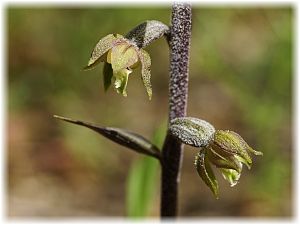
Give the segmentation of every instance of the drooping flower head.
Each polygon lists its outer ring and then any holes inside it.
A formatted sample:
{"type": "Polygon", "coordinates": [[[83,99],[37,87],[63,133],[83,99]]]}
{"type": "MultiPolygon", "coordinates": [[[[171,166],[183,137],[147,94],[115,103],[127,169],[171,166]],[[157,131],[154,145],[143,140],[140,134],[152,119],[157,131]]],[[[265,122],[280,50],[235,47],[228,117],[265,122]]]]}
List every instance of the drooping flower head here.
{"type": "Polygon", "coordinates": [[[115,90],[124,96],[128,96],[126,89],[129,77],[133,69],[137,68],[141,63],[141,74],[142,80],[150,100],[152,96],[152,91],[150,79],[151,75],[150,69],[151,65],[151,59],[148,53],[143,48],[162,36],[167,34],[169,30],[169,27],[158,21],[152,20],[142,23],[133,29],[124,37],[119,34],[110,34],[99,40],[92,53],[86,69],[92,68],[100,62],[104,62],[103,72],[104,76],[104,87],[106,91],[113,81],[115,90]]]}
{"type": "Polygon", "coordinates": [[[124,96],[127,96],[126,88],[127,86],[129,76],[132,72],[132,68],[133,69],[137,67],[140,62],[142,66],[142,79],[147,91],[149,97],[151,100],[152,92],[150,78],[151,74],[150,73],[151,60],[149,55],[144,49],[140,49],[131,42],[119,34],[110,34],[101,39],[97,44],[93,51],[90,59],[86,68],[92,68],[100,62],[104,62],[103,74],[104,76],[104,86],[106,91],[111,84],[113,79],[115,89],[124,96]]]}
{"type": "Polygon", "coordinates": [[[196,154],[194,164],[200,177],[211,190],[218,199],[219,187],[211,166],[211,164],[217,167],[220,171],[225,180],[229,182],[231,186],[236,185],[241,175],[243,163],[250,169],[251,168],[252,160],[249,154],[252,153],[256,155],[262,155],[262,153],[254,150],[248,145],[240,135],[232,131],[226,130],[217,130],[209,123],[200,119],[189,117],[184,117],[180,118],[177,118],[171,121],[170,132],[175,137],[185,144],[200,148],[198,153],[196,154]]]}

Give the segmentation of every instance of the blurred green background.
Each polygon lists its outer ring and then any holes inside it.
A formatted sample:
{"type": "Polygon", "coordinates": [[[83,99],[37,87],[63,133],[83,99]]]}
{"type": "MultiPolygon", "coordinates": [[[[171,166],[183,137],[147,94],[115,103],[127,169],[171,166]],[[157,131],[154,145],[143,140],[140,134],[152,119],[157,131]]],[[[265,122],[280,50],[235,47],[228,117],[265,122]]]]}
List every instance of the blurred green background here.
{"type": "MultiPolygon", "coordinates": [[[[137,70],[130,76],[126,99],[111,89],[105,94],[102,83],[102,64],[91,71],[82,71],[88,60],[92,49],[100,38],[110,33],[126,34],[131,28],[148,19],[157,19],[169,25],[171,7],[164,6],[156,7],[110,6],[72,7],[20,6],[6,5],[7,28],[7,90],[8,106],[7,193],[7,214],[11,217],[23,217],[144,216],[159,216],[160,171],[158,165],[143,156],[127,150],[86,129],[53,119],[52,115],[56,114],[108,126],[125,128],[141,134],[161,146],[164,136],[168,110],[168,90],[169,52],[165,39],[160,39],[146,49],[152,57],[152,73],[153,99],[149,101],[137,70]]],[[[293,27],[294,9],[288,6],[260,7],[205,7],[196,5],[193,9],[193,25],[191,50],[188,115],[204,119],[212,123],[218,129],[228,129],[238,132],[254,148],[265,153],[263,157],[255,157],[253,167],[249,172],[245,167],[238,186],[232,188],[217,174],[220,185],[220,199],[216,200],[198,176],[193,164],[196,148],[186,147],[183,163],[179,197],[180,217],[213,217],[230,216],[253,217],[293,217],[293,172],[292,116],[293,42],[294,35],[293,27]]]]}

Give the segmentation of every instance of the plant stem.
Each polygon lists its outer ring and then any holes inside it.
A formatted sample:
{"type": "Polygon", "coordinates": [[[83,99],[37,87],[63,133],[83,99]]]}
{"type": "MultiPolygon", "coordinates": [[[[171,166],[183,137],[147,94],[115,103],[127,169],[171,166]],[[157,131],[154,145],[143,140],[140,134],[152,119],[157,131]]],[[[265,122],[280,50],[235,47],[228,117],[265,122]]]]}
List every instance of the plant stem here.
{"type": "MultiPolygon", "coordinates": [[[[172,14],[170,36],[170,70],[169,93],[169,124],[172,119],[179,117],[184,117],[186,114],[188,91],[188,80],[189,58],[189,53],[191,33],[191,7],[189,4],[175,3],[172,8],[172,14]]],[[[180,175],[181,163],[183,155],[183,145],[168,133],[163,146],[162,155],[161,208],[161,217],[166,218],[166,217],[171,218],[177,216],[177,205],[178,185],[180,181],[180,175]]]]}

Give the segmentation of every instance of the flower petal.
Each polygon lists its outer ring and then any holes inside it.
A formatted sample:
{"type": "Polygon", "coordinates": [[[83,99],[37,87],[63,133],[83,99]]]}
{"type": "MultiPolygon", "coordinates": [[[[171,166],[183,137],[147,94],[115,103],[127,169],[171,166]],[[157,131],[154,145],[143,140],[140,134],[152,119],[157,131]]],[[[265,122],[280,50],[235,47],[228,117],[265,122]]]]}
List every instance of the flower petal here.
{"type": "Polygon", "coordinates": [[[145,50],[141,49],[140,49],[139,53],[139,57],[142,65],[142,77],[143,83],[146,89],[149,99],[150,101],[152,97],[152,93],[151,80],[150,82],[151,76],[151,60],[150,56],[145,50]]]}
{"type": "Polygon", "coordinates": [[[110,64],[106,62],[104,63],[103,72],[103,79],[104,87],[105,91],[107,91],[111,84],[111,81],[113,76],[113,72],[111,64],[110,64]]]}
{"type": "Polygon", "coordinates": [[[213,164],[218,168],[231,169],[233,169],[237,171],[237,172],[241,172],[242,170],[242,164],[238,159],[231,155],[227,156],[226,157],[221,155],[216,152],[211,148],[207,150],[207,154],[210,161],[213,164]]]}
{"type": "Polygon", "coordinates": [[[199,175],[205,183],[211,190],[217,199],[218,199],[219,192],[218,183],[216,179],[212,169],[209,163],[206,153],[206,152],[203,148],[195,157],[195,161],[194,163],[196,167],[197,171],[199,175]]]}
{"type": "Polygon", "coordinates": [[[232,131],[229,131],[217,130],[214,136],[214,140],[211,145],[214,150],[220,154],[222,154],[222,152],[229,154],[240,156],[246,163],[249,167],[252,163],[252,160],[248,153],[248,148],[250,148],[248,144],[243,140],[241,136],[236,133],[232,131]]]}
{"type": "Polygon", "coordinates": [[[134,46],[131,45],[125,42],[121,42],[123,43],[118,44],[111,49],[111,51],[110,60],[112,65],[112,69],[116,72],[118,72],[120,70],[128,68],[134,64],[138,61],[138,55],[137,51],[134,46]]]}
{"type": "Polygon", "coordinates": [[[123,38],[123,36],[118,34],[110,34],[99,40],[92,52],[91,57],[89,60],[88,64],[85,68],[85,69],[89,69],[96,65],[100,60],[99,60],[107,51],[113,47],[115,41],[123,38]]]}
{"type": "Polygon", "coordinates": [[[263,155],[263,153],[259,151],[257,151],[253,149],[252,149],[249,145],[247,150],[249,150],[247,151],[254,154],[255,155],[263,155]]]}

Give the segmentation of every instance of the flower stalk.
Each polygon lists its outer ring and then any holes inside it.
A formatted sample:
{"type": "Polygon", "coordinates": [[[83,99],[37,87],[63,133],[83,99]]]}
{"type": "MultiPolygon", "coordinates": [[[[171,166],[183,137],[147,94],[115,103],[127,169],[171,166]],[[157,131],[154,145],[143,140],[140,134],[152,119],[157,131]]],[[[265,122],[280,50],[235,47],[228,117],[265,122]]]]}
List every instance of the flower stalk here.
{"type": "MultiPolygon", "coordinates": [[[[186,114],[187,105],[188,83],[189,61],[189,54],[191,34],[191,19],[192,13],[190,4],[175,3],[172,8],[172,14],[169,40],[170,50],[170,70],[169,93],[169,127],[170,125],[170,121],[178,117],[184,117],[186,114]]],[[[162,165],[161,188],[161,218],[169,218],[177,216],[177,209],[178,185],[180,182],[180,171],[183,154],[183,144],[168,132],[162,151],[162,165]]]]}

